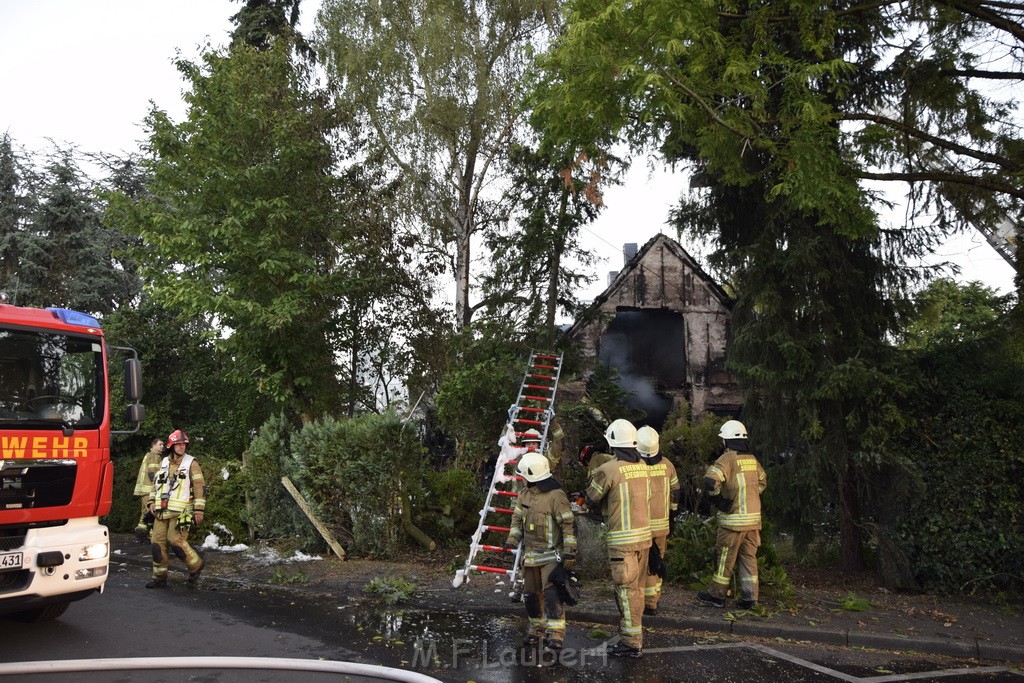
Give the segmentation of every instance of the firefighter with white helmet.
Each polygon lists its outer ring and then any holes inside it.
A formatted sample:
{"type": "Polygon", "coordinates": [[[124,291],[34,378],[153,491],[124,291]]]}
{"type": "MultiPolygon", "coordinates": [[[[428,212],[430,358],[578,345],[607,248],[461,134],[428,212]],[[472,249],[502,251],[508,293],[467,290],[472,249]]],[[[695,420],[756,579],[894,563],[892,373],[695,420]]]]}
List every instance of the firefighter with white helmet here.
{"type": "Polygon", "coordinates": [[[202,523],[205,506],[205,480],[198,461],[186,452],[189,441],[188,433],[177,429],[167,437],[165,455],[155,476],[154,489],[150,495],[148,509],[155,517],[152,537],[153,571],[151,580],[146,584],[146,588],[161,588],[166,586],[170,559],[169,547],[177,557],[184,561],[189,571],[188,585],[196,584],[204,565],[203,560],[187,541],[191,525],[202,523]]]}
{"type": "Polygon", "coordinates": [[[761,516],[760,494],[767,488],[767,478],[764,470],[749,448],[747,429],[738,420],[729,420],[722,426],[719,435],[727,449],[705,473],[704,486],[710,500],[718,509],[718,531],[715,549],[715,565],[711,584],[696,596],[699,601],[717,607],[724,606],[729,586],[735,569],[739,579],[739,598],[736,604],[740,609],[750,609],[756,605],[758,598],[758,575],[756,554],[760,544],[761,516]]]}
{"type": "Polygon", "coordinates": [[[551,474],[549,460],[541,453],[531,452],[521,456],[516,470],[525,480],[526,486],[519,494],[513,513],[510,531],[505,544],[508,549],[515,549],[522,540],[524,588],[524,600],[531,630],[523,643],[525,647],[538,647],[542,643],[555,652],[562,649],[566,629],[565,610],[561,597],[551,578],[560,561],[567,570],[572,569],[576,559],[575,519],[565,492],[551,474]]]}
{"type": "Polygon", "coordinates": [[[667,539],[671,532],[672,521],[678,509],[678,499],[680,485],[675,468],[671,461],[660,454],[660,438],[658,432],[650,426],[643,426],[637,432],[637,449],[642,459],[649,467],[650,487],[651,491],[649,503],[652,543],[645,581],[644,598],[644,615],[653,615],[657,614],[665,571],[664,564],[667,548],[667,539]]]}
{"type": "Polygon", "coordinates": [[[641,655],[643,642],[642,621],[644,606],[644,585],[652,536],[649,517],[649,499],[651,491],[648,465],[641,461],[637,448],[637,430],[628,420],[616,419],[608,427],[604,435],[615,459],[599,467],[592,476],[586,494],[587,505],[593,510],[600,510],[606,523],[609,563],[620,615],[620,641],[607,650],[613,656],[637,657],[641,655]]]}

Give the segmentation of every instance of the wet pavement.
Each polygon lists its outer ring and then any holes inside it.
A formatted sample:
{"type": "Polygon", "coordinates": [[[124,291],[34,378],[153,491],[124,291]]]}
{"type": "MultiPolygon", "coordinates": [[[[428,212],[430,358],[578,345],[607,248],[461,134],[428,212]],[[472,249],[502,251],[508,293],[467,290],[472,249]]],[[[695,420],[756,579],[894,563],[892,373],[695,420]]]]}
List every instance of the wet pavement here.
{"type": "MultiPolygon", "coordinates": [[[[256,617],[320,638],[349,653],[349,659],[412,670],[445,681],[602,681],[640,679],[650,681],[856,681],[931,680],[954,681],[1023,681],[1024,652],[1021,614],[995,608],[984,611],[974,605],[956,614],[936,611],[923,596],[918,604],[898,603],[898,609],[877,608],[865,613],[846,613],[825,603],[815,612],[776,613],[766,616],[694,606],[689,592],[668,590],[659,616],[647,619],[643,658],[619,660],[605,654],[618,617],[605,590],[596,584],[585,589],[585,602],[570,611],[565,648],[559,657],[549,651],[525,651],[516,647],[526,631],[522,605],[510,602],[506,587],[490,577],[473,577],[468,587],[453,590],[446,575],[418,577],[419,589],[406,604],[388,607],[371,603],[362,589],[366,576],[355,576],[358,563],[338,563],[320,579],[268,587],[250,571],[241,574],[208,550],[209,566],[199,590],[212,600],[213,594],[246,596],[244,603],[262,605],[256,617]]],[[[149,557],[129,538],[116,538],[114,562],[128,567],[142,583],[149,557]]],[[[379,564],[376,575],[400,575],[409,565],[379,564]]]]}

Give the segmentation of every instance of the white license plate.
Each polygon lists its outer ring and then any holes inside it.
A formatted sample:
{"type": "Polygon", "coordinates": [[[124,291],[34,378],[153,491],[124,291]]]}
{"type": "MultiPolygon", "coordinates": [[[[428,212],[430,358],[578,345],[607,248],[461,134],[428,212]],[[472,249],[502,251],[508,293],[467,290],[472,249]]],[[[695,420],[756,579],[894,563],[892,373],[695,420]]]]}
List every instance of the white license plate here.
{"type": "Polygon", "coordinates": [[[16,553],[8,553],[0,554],[0,571],[23,568],[23,555],[20,551],[16,553]]]}

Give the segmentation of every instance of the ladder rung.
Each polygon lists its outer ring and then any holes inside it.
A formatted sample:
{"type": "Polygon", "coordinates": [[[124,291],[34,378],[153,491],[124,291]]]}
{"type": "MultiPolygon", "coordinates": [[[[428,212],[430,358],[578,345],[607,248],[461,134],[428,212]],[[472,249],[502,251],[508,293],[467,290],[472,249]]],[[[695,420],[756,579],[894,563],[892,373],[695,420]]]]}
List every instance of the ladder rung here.
{"type": "Polygon", "coordinates": [[[539,426],[545,423],[542,421],[534,420],[519,418],[515,418],[514,422],[524,423],[526,424],[537,425],[539,426]]]}
{"type": "Polygon", "coordinates": [[[547,412],[547,409],[541,408],[529,407],[523,406],[518,408],[519,410],[539,413],[543,413],[547,412]]]}
{"type": "MultiPolygon", "coordinates": [[[[541,379],[553,380],[556,378],[548,375],[532,374],[527,375],[534,378],[541,379]]],[[[552,387],[547,387],[550,388],[552,387]]]]}
{"type": "Polygon", "coordinates": [[[487,511],[505,514],[512,514],[515,512],[511,509],[492,507],[487,507],[487,511]]]}
{"type": "Polygon", "coordinates": [[[501,568],[478,565],[471,565],[469,569],[476,571],[500,574],[509,574],[512,570],[501,568]]]}
{"type": "Polygon", "coordinates": [[[558,360],[558,357],[553,356],[549,355],[538,354],[534,354],[534,357],[537,358],[555,361],[553,360],[558,360]]]}
{"type": "Polygon", "coordinates": [[[484,525],[483,528],[488,531],[505,533],[509,533],[511,531],[510,527],[505,527],[493,525],[484,525]]]}
{"type": "Polygon", "coordinates": [[[532,367],[539,369],[552,370],[557,370],[556,366],[550,365],[534,364],[532,367]]]}
{"type": "MultiPolygon", "coordinates": [[[[528,388],[535,389],[539,389],[546,390],[550,391],[554,389],[554,387],[550,386],[530,384],[523,385],[528,388]]],[[[538,400],[543,400],[542,398],[538,400]]]]}
{"type": "Polygon", "coordinates": [[[551,397],[544,397],[528,395],[524,395],[523,398],[536,401],[542,401],[550,403],[552,399],[551,397]]]}
{"type": "Polygon", "coordinates": [[[516,549],[508,548],[500,546],[481,544],[480,543],[477,547],[482,550],[493,552],[513,553],[516,552],[516,549]]]}
{"type": "Polygon", "coordinates": [[[510,497],[518,497],[519,493],[511,491],[494,491],[493,493],[496,495],[510,497]]]}

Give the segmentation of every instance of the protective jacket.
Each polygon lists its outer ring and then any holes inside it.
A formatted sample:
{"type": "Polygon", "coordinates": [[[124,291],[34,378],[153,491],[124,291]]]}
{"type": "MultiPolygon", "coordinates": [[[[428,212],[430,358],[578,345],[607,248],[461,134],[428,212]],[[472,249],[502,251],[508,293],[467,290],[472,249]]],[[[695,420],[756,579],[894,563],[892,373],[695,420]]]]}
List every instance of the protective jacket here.
{"type": "Polygon", "coordinates": [[[651,493],[650,500],[650,522],[652,537],[668,536],[670,530],[669,517],[678,511],[678,501],[680,485],[674,465],[660,454],[645,460],[649,468],[651,493]]]}
{"type": "Polygon", "coordinates": [[[649,547],[652,538],[648,503],[651,493],[649,466],[640,460],[639,455],[624,455],[617,452],[616,459],[599,467],[593,474],[586,492],[587,505],[594,509],[599,505],[607,528],[607,543],[609,550],[641,550],[649,547]]]}
{"type": "Polygon", "coordinates": [[[163,512],[182,513],[193,502],[196,513],[205,509],[205,480],[199,464],[192,456],[185,454],[177,464],[168,457],[163,458],[156,476],[154,489],[150,496],[150,500],[154,505],[156,514],[163,512]]]}
{"type": "Polygon", "coordinates": [[[552,471],[560,464],[563,451],[564,431],[557,420],[552,420],[550,424],[547,445],[544,454],[548,459],[552,471]]]}
{"type": "Polygon", "coordinates": [[[603,465],[614,460],[614,456],[608,453],[602,452],[595,452],[591,457],[587,465],[588,473],[588,479],[592,477],[595,472],[603,465]]]}
{"type": "Polygon", "coordinates": [[[566,494],[556,480],[549,478],[527,487],[520,492],[514,511],[507,543],[513,546],[523,539],[523,567],[534,567],[557,561],[561,554],[575,554],[577,544],[574,525],[574,517],[566,494]]]}
{"type": "Polygon", "coordinates": [[[160,454],[148,451],[141,462],[133,495],[138,496],[147,496],[153,492],[155,477],[160,467],[162,458],[160,454]]]}
{"type": "Polygon", "coordinates": [[[761,506],[760,495],[767,487],[767,477],[761,465],[752,454],[728,450],[705,472],[705,483],[711,497],[720,496],[730,503],[727,509],[720,511],[718,515],[718,523],[720,528],[735,530],[761,530],[761,506]]]}

